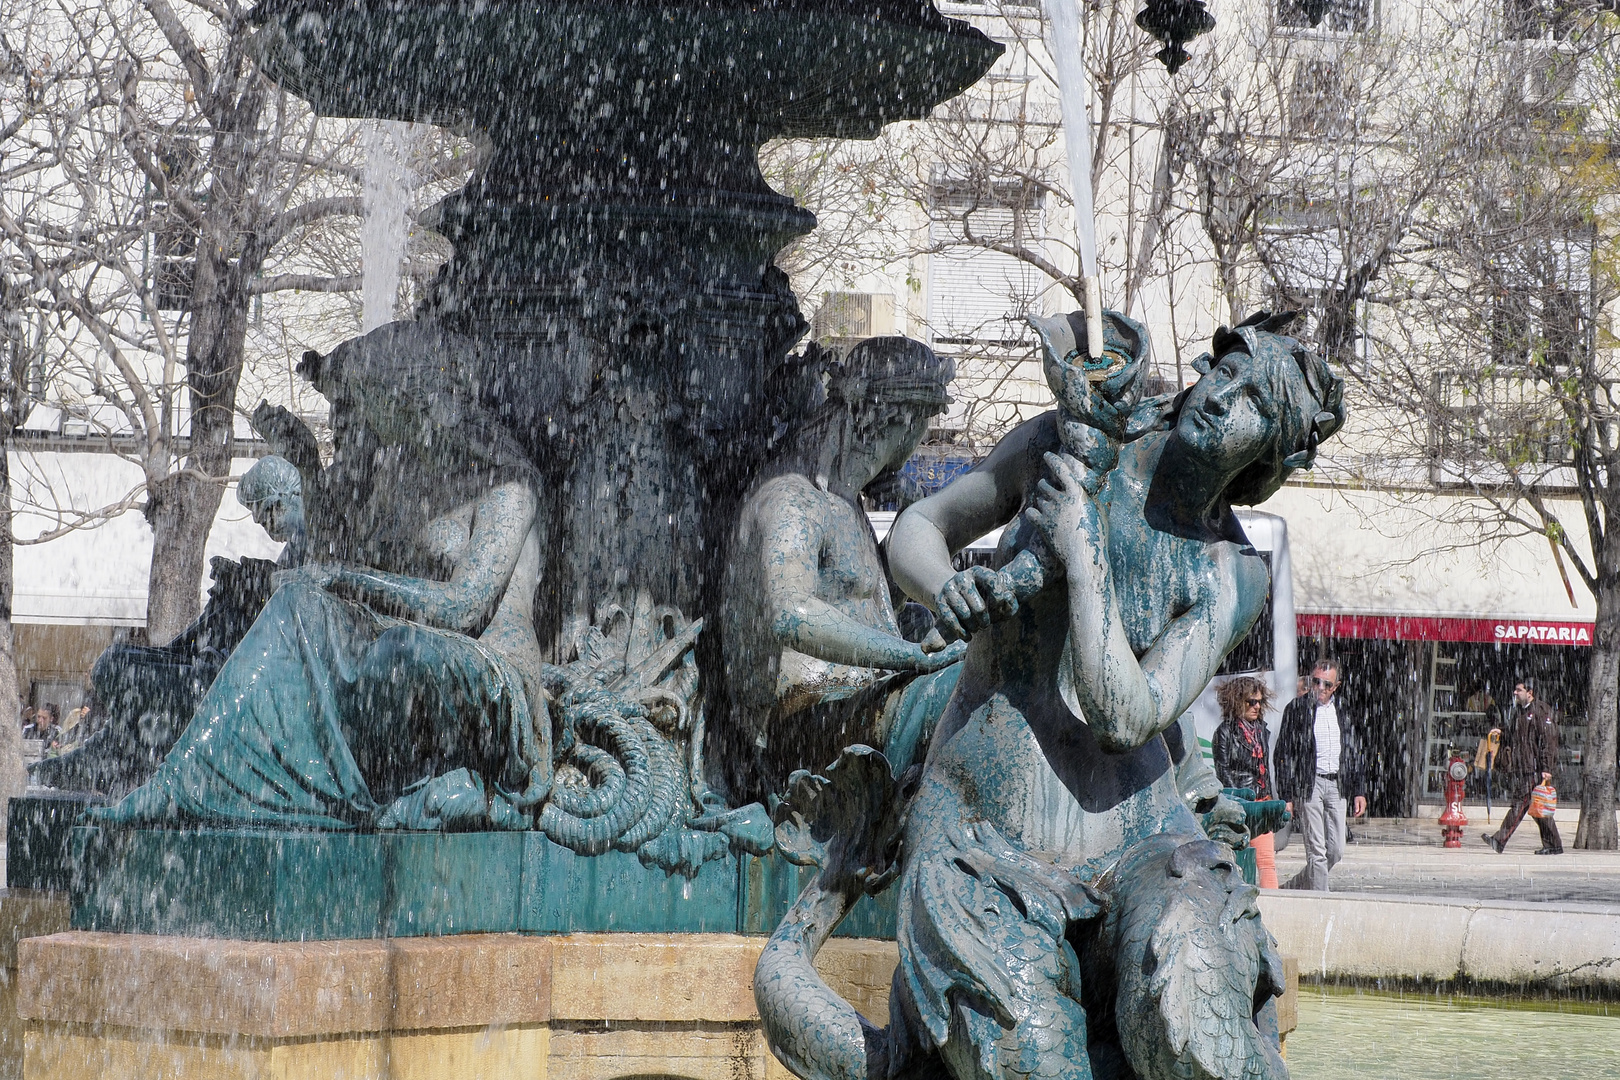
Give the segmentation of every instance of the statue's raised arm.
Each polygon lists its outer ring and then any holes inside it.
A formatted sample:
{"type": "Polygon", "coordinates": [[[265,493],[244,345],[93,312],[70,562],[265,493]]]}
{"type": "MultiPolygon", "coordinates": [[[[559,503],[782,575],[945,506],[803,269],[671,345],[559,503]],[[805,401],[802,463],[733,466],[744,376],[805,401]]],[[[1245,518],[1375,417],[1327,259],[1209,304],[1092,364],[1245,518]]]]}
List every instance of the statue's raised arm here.
{"type": "Polygon", "coordinates": [[[1028,504],[1048,454],[1061,450],[1078,463],[1084,488],[1094,495],[1117,463],[1121,444],[1161,428],[1169,399],[1142,399],[1141,392],[1150,354],[1145,327],[1113,311],[1106,316],[1102,356],[1092,359],[1084,345],[1084,318],[1078,314],[1056,318],[1030,317],[1040,337],[1044,372],[1062,408],[1021,424],[1000,441],[983,463],[941,492],[909,509],[896,523],[890,542],[890,563],[898,585],[934,609],[943,635],[964,638],[1016,613],[1022,600],[1033,597],[1062,574],[1062,567],[1036,534],[1012,529],[1011,540],[1022,548],[995,570],[977,566],[955,573],[950,557],[978,537],[1015,521],[1028,504]]]}
{"type": "Polygon", "coordinates": [[[890,569],[899,588],[934,611],[939,629],[948,637],[965,639],[1017,610],[1017,594],[1009,574],[980,566],[957,572],[951,557],[977,538],[1011,522],[1022,508],[1026,491],[1037,477],[1042,453],[1058,445],[1052,413],[1024,422],[1000,442],[985,460],[937,494],[911,506],[896,519],[887,542],[890,569]]]}

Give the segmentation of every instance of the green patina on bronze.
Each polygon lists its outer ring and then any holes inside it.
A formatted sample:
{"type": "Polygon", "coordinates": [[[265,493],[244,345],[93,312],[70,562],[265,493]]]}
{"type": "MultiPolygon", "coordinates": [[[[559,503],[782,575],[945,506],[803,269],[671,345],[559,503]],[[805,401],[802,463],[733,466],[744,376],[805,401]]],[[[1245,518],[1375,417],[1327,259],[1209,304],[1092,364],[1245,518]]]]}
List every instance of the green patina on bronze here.
{"type": "Polygon", "coordinates": [[[1173,398],[1141,399],[1148,344],[1144,328],[1110,313],[1104,366],[1086,362],[1078,317],[1037,322],[1057,410],[1015,429],[977,469],[903,513],[881,552],[856,502],[863,487],[904,457],[943,402],[949,364],[915,341],[873,342],[832,364],[786,354],[805,324],[773,255],[815,221],[763,182],[754,152],[776,135],[873,136],[890,120],[919,117],[984,74],[1001,50],[976,30],[911,0],[554,4],[477,0],[262,0],[256,49],[267,72],[329,114],[424,120],[478,129],[483,152],[472,184],[440,205],[436,224],[457,248],[416,313],[299,365],[331,405],[332,454],[287,411],[261,405],[253,423],[297,472],[307,533],[301,565],[276,571],[271,597],[197,700],[185,732],[151,778],[71,831],[68,864],[77,928],[281,940],[518,931],[772,932],[755,977],[756,999],[774,1052],[809,1080],[948,1075],[1101,1080],[1284,1076],[1270,1004],[1281,968],[1232,853],[1246,842],[1245,814],[1199,757],[1184,711],[1255,618],[1267,581],[1230,508],[1267,497],[1343,420],[1336,377],[1266,317],[1217,333],[1198,384],[1173,398]],[[819,980],[813,955],[841,923],[846,932],[894,932],[900,949],[890,1028],[876,1030],[819,980]],[[952,552],[1004,525],[996,567],[954,571],[952,552]],[[892,583],[934,610],[935,633],[902,634],[892,583]]]}
{"type": "Polygon", "coordinates": [[[1132,383],[1145,368],[1146,334],[1112,313],[1106,317],[1130,359],[1097,378],[1072,361],[1083,320],[1040,320],[1045,369],[1059,408],[1014,430],[978,468],[900,515],[887,546],[896,580],[935,609],[946,631],[973,640],[924,766],[897,776],[877,750],[851,746],[830,770],[797,773],[774,814],[783,855],[818,870],[765,948],[755,975],[756,1000],[774,1053],[807,1080],[946,1074],[955,1077],[1051,1076],[1087,1080],[1285,1076],[1271,1000],[1284,986],[1280,960],[1233,854],[1247,842],[1246,818],[1277,809],[1229,798],[1200,754],[1186,710],[1254,620],[1266,592],[1266,571],[1237,525],[1231,503],[1264,499],[1343,422],[1339,382],[1326,365],[1264,316],[1216,335],[1199,384],[1176,396],[1142,401],[1132,383]],[[899,959],[888,1029],[876,1029],[828,988],[811,963],[830,932],[863,895],[880,893],[897,884],[899,959]],[[955,572],[951,553],[993,527],[1004,526],[996,567],[955,572]]]}
{"type": "MultiPolygon", "coordinates": [[[[682,932],[769,934],[812,875],[778,855],[727,857],[706,863],[693,878],[648,870],[635,856],[618,852],[582,857],[536,833],[348,833],[266,830],[115,830],[83,826],[72,830],[71,892],[74,929],[278,941],[427,936],[463,933],[682,932]]],[[[862,902],[839,929],[840,936],[893,939],[896,924],[893,892],[862,902]]]]}

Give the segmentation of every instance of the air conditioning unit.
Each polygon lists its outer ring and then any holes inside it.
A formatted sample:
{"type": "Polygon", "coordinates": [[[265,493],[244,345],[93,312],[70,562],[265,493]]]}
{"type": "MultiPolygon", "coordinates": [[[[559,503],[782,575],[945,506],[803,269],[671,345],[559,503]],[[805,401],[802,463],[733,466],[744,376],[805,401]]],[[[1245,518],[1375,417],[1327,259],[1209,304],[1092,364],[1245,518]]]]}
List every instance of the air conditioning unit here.
{"type": "Polygon", "coordinates": [[[896,333],[896,297],[892,294],[881,294],[846,292],[823,293],[823,303],[812,320],[811,338],[824,346],[847,347],[867,338],[890,335],[896,333]]]}

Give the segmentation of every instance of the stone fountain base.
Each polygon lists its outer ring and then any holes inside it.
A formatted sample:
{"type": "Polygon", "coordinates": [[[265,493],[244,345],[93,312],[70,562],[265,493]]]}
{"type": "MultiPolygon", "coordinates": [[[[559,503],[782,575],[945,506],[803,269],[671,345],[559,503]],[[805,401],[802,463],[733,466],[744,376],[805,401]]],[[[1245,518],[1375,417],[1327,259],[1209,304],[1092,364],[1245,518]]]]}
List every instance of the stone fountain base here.
{"type": "MultiPolygon", "coordinates": [[[[274,942],[68,930],[65,895],[12,889],[0,895],[0,1078],[144,1080],[158,1076],[205,1080],[441,1080],[614,1080],[669,1076],[689,1080],[790,1080],[765,1046],[753,1000],[751,975],[766,938],[759,934],[598,933],[557,935],[487,934],[313,942],[274,942]]],[[[816,958],[817,969],[833,988],[875,1024],[887,1023],[890,980],[899,955],[892,939],[841,938],[830,941],[816,958]]],[[[1289,958],[1288,991],[1278,1010],[1284,1033],[1295,1027],[1298,964],[1289,958]]]]}
{"type": "MultiPolygon", "coordinates": [[[[673,1076],[701,1080],[773,1080],[790,1076],[765,1048],[750,984],[764,937],[727,934],[586,934],[551,936],[484,934],[392,940],[279,943],[69,931],[20,943],[16,1011],[26,1023],[23,1064],[26,1080],[183,1076],[191,1079],[274,1077],[280,1080],[411,1080],[454,1076],[460,1080],[612,1080],[619,1077],[673,1076]]],[[[889,981],[898,956],[892,941],[848,939],[830,943],[817,963],[829,983],[873,1021],[886,1024],[889,981]]]]}

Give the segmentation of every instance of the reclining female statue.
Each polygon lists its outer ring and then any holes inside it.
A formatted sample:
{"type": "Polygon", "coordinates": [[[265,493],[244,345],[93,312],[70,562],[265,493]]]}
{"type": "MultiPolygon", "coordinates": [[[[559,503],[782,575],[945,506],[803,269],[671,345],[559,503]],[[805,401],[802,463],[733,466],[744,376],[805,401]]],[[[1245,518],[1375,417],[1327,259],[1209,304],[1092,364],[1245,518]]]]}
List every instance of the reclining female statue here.
{"type": "Polygon", "coordinates": [[[98,657],[89,675],[95,702],[105,715],[100,727],[82,745],[56,758],[47,758],[30,767],[31,784],[120,797],[150,778],[192,716],[199,701],[270,598],[274,571],[299,565],[303,559],[304,531],[300,474],[287,460],[270,454],[245,471],[237,487],[237,499],[274,540],[285,543],[278,559],[211,557],[212,585],[204,609],[192,624],[164,646],[113,644],[98,657]]]}
{"type": "Polygon", "coordinates": [[[1268,1025],[1270,997],[1281,992],[1280,962],[1226,843],[1243,841],[1241,818],[1201,822],[1187,803],[1183,714],[1260,612],[1268,591],[1267,569],[1245,539],[1231,506],[1263,501],[1342,424],[1341,383],[1317,356],[1278,332],[1287,320],[1262,316],[1216,334],[1199,383],[1179,396],[1137,403],[1130,383],[1146,358],[1146,334],[1129,320],[1110,315],[1110,346],[1130,357],[1126,369],[1093,388],[1076,349],[1046,348],[1046,374],[1061,407],[1015,429],[973,472],[902,514],[889,541],[890,566],[902,588],[934,607],[942,627],[972,639],[961,677],[903,813],[874,811],[875,795],[851,796],[837,775],[884,776],[850,751],[826,779],[801,777],[778,817],[784,849],[811,848],[824,869],[775,934],[756,972],[756,994],[773,1048],[801,1077],[923,1076],[1161,1080],[1212,1077],[1251,1080],[1287,1076],[1268,1025]],[[898,843],[900,963],[887,1032],[872,1031],[805,966],[859,891],[881,886],[898,843]],[[953,570],[950,553],[999,525],[1006,525],[996,569],[953,570]],[[894,830],[888,846],[849,827],[861,814],[894,830]]]}
{"type": "Polygon", "coordinates": [[[550,786],[551,728],[543,703],[541,656],[530,610],[540,568],[535,471],[514,438],[485,407],[453,356],[432,355],[384,329],[343,345],[330,356],[308,355],[300,369],[332,402],[338,439],[333,467],[321,469],[308,431],[280,410],[261,408],[255,423],[300,467],[309,514],[308,563],[279,573],[275,594],[219,673],[175,747],[149,782],[92,816],[106,823],[164,825],[204,823],[341,829],[372,826],[523,828],[550,786]]]}

